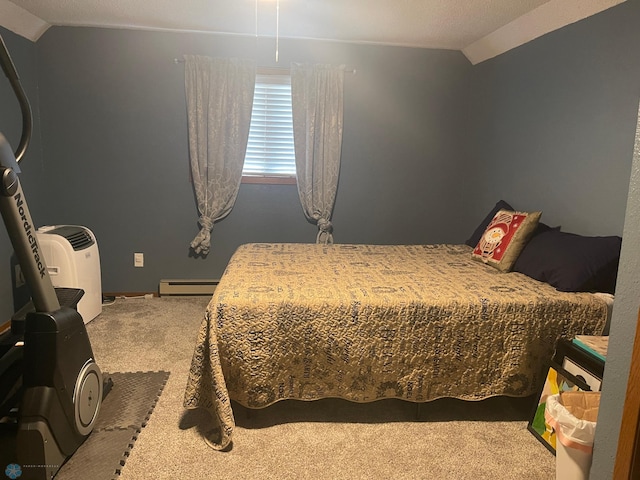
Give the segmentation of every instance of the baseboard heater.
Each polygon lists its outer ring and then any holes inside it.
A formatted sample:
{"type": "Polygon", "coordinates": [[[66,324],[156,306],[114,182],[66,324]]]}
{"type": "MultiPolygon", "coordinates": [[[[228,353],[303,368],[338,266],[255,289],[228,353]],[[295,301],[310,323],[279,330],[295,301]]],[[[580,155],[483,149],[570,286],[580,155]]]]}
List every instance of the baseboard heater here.
{"type": "Polygon", "coordinates": [[[165,279],[160,281],[159,288],[159,296],[180,295],[212,295],[219,282],[219,279],[165,279]]]}

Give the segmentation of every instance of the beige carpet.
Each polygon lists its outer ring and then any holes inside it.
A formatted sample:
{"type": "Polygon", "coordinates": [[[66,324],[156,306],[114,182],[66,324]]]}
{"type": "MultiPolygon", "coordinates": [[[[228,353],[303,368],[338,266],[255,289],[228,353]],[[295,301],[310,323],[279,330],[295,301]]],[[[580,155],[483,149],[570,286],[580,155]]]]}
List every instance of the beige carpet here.
{"type": "Polygon", "coordinates": [[[555,457],[526,430],[532,399],[496,398],[481,402],[467,402],[445,399],[422,405],[418,417],[415,404],[390,400],[368,404],[357,404],[336,400],[312,402],[282,402],[264,410],[250,411],[239,406],[234,407],[237,425],[232,451],[218,453],[207,447],[199,433],[208,429],[208,415],[201,411],[187,411],[182,408],[183,393],[198,328],[208,302],[208,297],[164,297],[151,299],[125,299],[104,307],[103,313],[86,326],[97,361],[103,371],[148,371],[165,370],[172,372],[147,426],[143,429],[122,472],[121,480],[172,479],[455,479],[547,479],[555,477],[555,457]]]}

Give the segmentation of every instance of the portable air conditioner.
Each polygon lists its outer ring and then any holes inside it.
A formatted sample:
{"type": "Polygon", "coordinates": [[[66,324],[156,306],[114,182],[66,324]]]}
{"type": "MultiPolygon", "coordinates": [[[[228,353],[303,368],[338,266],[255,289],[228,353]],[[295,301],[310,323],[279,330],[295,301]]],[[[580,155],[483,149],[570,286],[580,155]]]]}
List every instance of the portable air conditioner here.
{"type": "Polygon", "coordinates": [[[79,288],[86,292],[76,307],[81,316],[86,324],[102,312],[102,295],[100,261],[97,242],[93,233],[87,227],[70,225],[63,225],[59,226],[45,226],[37,229],[37,236],[47,267],[53,287],[79,288]]]}

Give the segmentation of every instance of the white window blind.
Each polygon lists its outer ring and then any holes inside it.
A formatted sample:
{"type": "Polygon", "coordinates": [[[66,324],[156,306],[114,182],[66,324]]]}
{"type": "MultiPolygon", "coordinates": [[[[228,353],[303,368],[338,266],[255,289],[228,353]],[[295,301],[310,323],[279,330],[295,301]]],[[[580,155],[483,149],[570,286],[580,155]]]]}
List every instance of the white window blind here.
{"type": "Polygon", "coordinates": [[[290,75],[273,75],[257,74],[256,80],[252,113],[248,144],[243,169],[243,176],[296,176],[293,135],[290,75]]]}

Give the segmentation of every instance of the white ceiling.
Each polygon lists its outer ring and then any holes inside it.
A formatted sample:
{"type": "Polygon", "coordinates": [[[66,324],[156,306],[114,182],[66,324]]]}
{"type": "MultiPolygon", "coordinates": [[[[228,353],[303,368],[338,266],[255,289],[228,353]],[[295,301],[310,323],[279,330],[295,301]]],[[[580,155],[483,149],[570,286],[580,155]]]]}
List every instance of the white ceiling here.
{"type": "Polygon", "coordinates": [[[472,63],[478,63],[570,23],[580,20],[624,1],[620,0],[126,0],[0,0],[0,25],[35,42],[51,25],[70,26],[86,26],[177,31],[209,32],[246,35],[273,36],[276,32],[276,8],[279,3],[279,24],[278,33],[281,38],[306,38],[350,42],[461,50],[472,63]]]}

